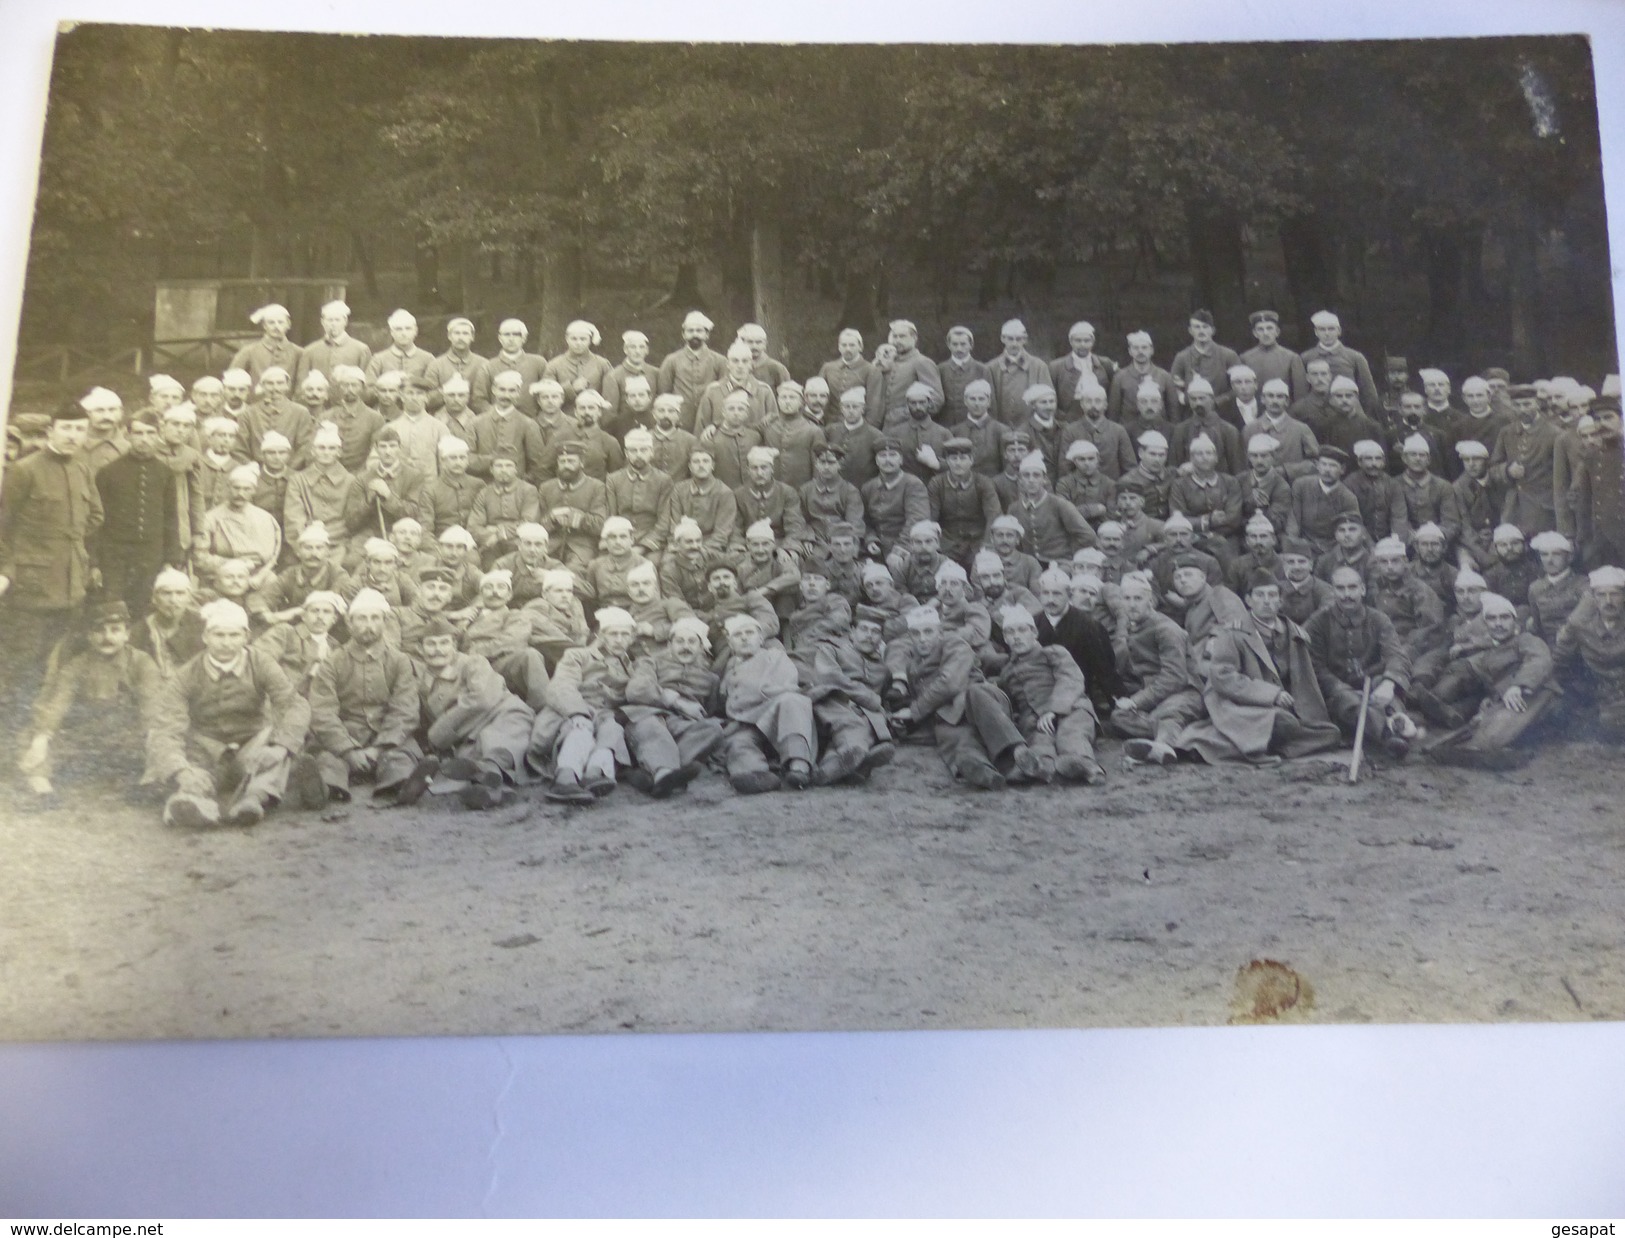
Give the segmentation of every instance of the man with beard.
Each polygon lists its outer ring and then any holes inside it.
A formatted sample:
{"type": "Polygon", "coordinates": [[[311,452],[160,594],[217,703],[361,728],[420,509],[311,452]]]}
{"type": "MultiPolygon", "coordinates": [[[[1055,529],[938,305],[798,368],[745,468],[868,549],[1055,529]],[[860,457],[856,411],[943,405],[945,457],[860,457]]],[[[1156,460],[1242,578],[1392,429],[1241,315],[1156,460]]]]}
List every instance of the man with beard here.
{"type": "Polygon", "coordinates": [[[1204,378],[1197,374],[1183,394],[1188,406],[1186,418],[1174,427],[1170,442],[1170,461],[1176,468],[1188,463],[1191,443],[1198,437],[1206,437],[1214,447],[1220,470],[1229,477],[1246,469],[1240,432],[1217,412],[1214,387],[1204,378]]]}
{"type": "Polygon", "coordinates": [[[431,389],[439,389],[454,373],[469,385],[472,407],[482,408],[488,400],[491,376],[490,363],[472,351],[476,330],[471,320],[465,317],[455,317],[448,322],[446,328],[448,349],[428,364],[423,375],[432,385],[431,389]]]}
{"type": "Polygon", "coordinates": [[[1333,547],[1335,530],[1339,517],[1350,513],[1360,520],[1360,507],[1357,497],[1341,481],[1349,463],[1348,454],[1336,445],[1322,445],[1315,474],[1297,479],[1292,486],[1292,505],[1288,516],[1287,537],[1307,539],[1321,554],[1333,547]]]}
{"type": "Polygon", "coordinates": [[[1001,614],[1001,628],[1011,653],[997,683],[1010,700],[1012,719],[1039,762],[1038,780],[1046,783],[1056,779],[1093,785],[1104,782],[1106,773],[1095,757],[1094,744],[1097,720],[1080,668],[1064,648],[1041,644],[1034,618],[1022,607],[1009,607],[1001,614]]]}
{"type": "Polygon", "coordinates": [[[166,678],[171,677],[177,668],[202,651],[203,622],[194,605],[192,582],[185,572],[174,568],[161,570],[153,583],[150,608],[144,620],[136,626],[131,642],[132,646],[151,655],[161,674],[166,678]]]}
{"type": "MultiPolygon", "coordinates": [[[[221,825],[252,826],[284,797],[296,759],[304,745],[310,717],[309,707],[270,654],[248,647],[249,616],[236,603],[222,599],[203,607],[205,651],[180,668],[161,692],[148,738],[148,760],[142,783],[174,786],[162,812],[165,825],[194,829],[221,825]]],[[[326,796],[313,760],[298,757],[301,770],[295,785],[295,806],[316,807],[326,796]],[[317,803],[305,803],[313,789],[317,803]]]]}
{"type": "Polygon", "coordinates": [[[1513,391],[1515,420],[1501,431],[1493,447],[1490,465],[1490,476],[1507,487],[1508,492],[1502,514],[1507,523],[1518,525],[1527,535],[1557,529],[1554,488],[1554,461],[1558,432],[1556,425],[1541,418],[1537,401],[1532,391],[1526,396],[1520,387],[1513,391]]]}
{"type": "Polygon", "coordinates": [[[1248,523],[1260,517],[1266,520],[1278,536],[1285,534],[1291,507],[1291,483],[1283,470],[1276,464],[1278,444],[1269,434],[1258,434],[1247,441],[1249,470],[1237,478],[1242,494],[1242,516],[1248,523]]]}
{"type": "Polygon", "coordinates": [[[1354,443],[1367,439],[1386,443],[1386,436],[1380,424],[1361,410],[1358,391],[1354,380],[1340,376],[1333,379],[1330,387],[1328,407],[1324,414],[1317,416],[1304,416],[1304,420],[1322,446],[1336,446],[1346,453],[1352,451],[1354,443]]]}
{"type": "Polygon", "coordinates": [[[1528,551],[1523,531],[1516,524],[1504,523],[1495,529],[1492,536],[1493,560],[1484,570],[1484,575],[1492,591],[1509,598],[1521,609],[1527,607],[1529,590],[1541,574],[1538,559],[1528,551]]]}
{"type": "Polygon", "coordinates": [[[680,398],[672,393],[656,397],[652,405],[653,427],[650,432],[652,447],[651,464],[654,469],[669,476],[674,484],[687,479],[690,455],[698,443],[697,437],[677,425],[682,411],[680,398]]]}
{"type": "MultiPolygon", "coordinates": [[[[474,410],[469,405],[469,389],[460,376],[452,375],[441,388],[442,407],[434,416],[444,429],[446,436],[453,437],[466,444],[471,443],[475,435],[475,421],[484,410],[474,410]]],[[[381,376],[375,389],[381,412],[385,406],[385,391],[391,389],[395,413],[400,413],[400,393],[404,388],[400,378],[397,374],[387,389],[385,385],[390,375],[381,376]]],[[[528,390],[522,388],[521,398],[528,403],[531,411],[528,415],[534,416],[535,399],[528,390]]],[[[518,371],[498,370],[498,374],[518,371]]]]}
{"type": "Polygon", "coordinates": [[[1384,613],[1366,604],[1367,587],[1359,572],[1344,566],[1332,572],[1333,603],[1310,617],[1305,626],[1316,675],[1329,713],[1347,739],[1354,737],[1366,682],[1370,684],[1367,734],[1378,738],[1392,757],[1404,758],[1417,729],[1403,708],[1403,694],[1410,688],[1412,663],[1394,626],[1384,613]]]}
{"type": "Polygon", "coordinates": [[[1371,569],[1367,577],[1369,605],[1381,611],[1389,618],[1413,663],[1421,652],[1438,641],[1444,632],[1445,617],[1443,599],[1411,570],[1404,544],[1396,538],[1389,537],[1378,542],[1372,552],[1371,569]]]}
{"type": "Polygon", "coordinates": [[[163,676],[151,656],[130,646],[130,615],[124,601],[112,601],[91,608],[86,618],[85,649],[69,654],[65,646],[48,666],[45,682],[32,707],[30,738],[17,764],[29,791],[36,796],[52,796],[55,755],[51,747],[58,734],[66,731],[68,745],[74,756],[94,754],[94,768],[104,770],[138,764],[147,730],[154,725],[163,676]]]}
{"type": "Polygon", "coordinates": [[[1243,447],[1250,453],[1250,443],[1258,436],[1268,436],[1276,442],[1276,460],[1289,481],[1312,473],[1319,451],[1319,444],[1309,426],[1292,415],[1287,382],[1279,379],[1272,379],[1264,383],[1260,391],[1261,415],[1242,430],[1243,447]]]}
{"type": "Polygon", "coordinates": [[[585,475],[581,447],[577,441],[568,440],[559,444],[555,464],[555,476],[542,484],[538,491],[540,521],[547,530],[562,562],[578,574],[585,573],[597,552],[599,535],[609,514],[606,484],[585,475]]]}
{"type": "MultiPolygon", "coordinates": [[[[1139,392],[1148,383],[1156,388],[1161,397],[1161,415],[1172,422],[1177,409],[1177,388],[1170,373],[1153,362],[1153,339],[1147,331],[1137,331],[1129,334],[1126,339],[1130,362],[1116,371],[1110,382],[1108,414],[1112,420],[1128,426],[1132,413],[1139,408],[1139,392]]],[[[1129,428],[1130,438],[1138,436],[1129,428]]]]}
{"type": "Polygon", "coordinates": [[[768,523],[786,551],[797,556],[803,554],[808,533],[798,492],[782,480],[775,480],[778,452],[771,447],[757,446],[747,452],[744,481],[734,491],[739,513],[738,525],[748,530],[759,522],[768,523]]]}
{"type": "Polygon", "coordinates": [[[519,478],[517,463],[505,454],[497,454],[492,461],[492,479],[477,494],[466,526],[474,536],[481,549],[482,562],[489,563],[514,550],[518,526],[537,521],[539,514],[538,488],[519,478]]]}
{"type": "Polygon", "coordinates": [[[154,579],[165,565],[180,566],[186,559],[181,547],[176,485],[168,465],[157,456],[160,440],[157,415],[142,412],[129,425],[129,451],[96,473],[96,485],[104,512],[104,523],[95,536],[97,561],[102,566],[104,594],[109,598],[121,599],[137,623],[145,614],[154,579]]]}
{"type": "Polygon", "coordinates": [[[287,439],[293,448],[292,464],[301,469],[310,457],[318,424],[307,408],[288,399],[290,384],[287,371],[273,365],[262,373],[257,384],[258,401],[247,408],[237,420],[236,454],[244,459],[259,461],[263,435],[274,430],[287,439]]]}
{"type": "Polygon", "coordinates": [[[1282,759],[1309,755],[1339,747],[1342,738],[1325,707],[1304,630],[1280,614],[1280,583],[1272,573],[1257,569],[1248,580],[1245,595],[1246,612],[1218,624],[1209,634],[1199,659],[1206,669],[1203,697],[1207,717],[1193,722],[1177,740],[1180,747],[1193,749],[1209,764],[1236,759],[1255,765],[1273,765],[1282,759]]]}
{"type": "Polygon", "coordinates": [[[1134,468],[1136,461],[1134,446],[1128,431],[1121,425],[1107,417],[1108,396],[1105,388],[1086,375],[1079,383],[1076,393],[1076,406],[1080,415],[1067,425],[1068,451],[1078,442],[1087,441],[1098,449],[1101,475],[1114,482],[1134,468]]]}
{"type": "Polygon", "coordinates": [[[680,426],[687,431],[696,433],[696,417],[701,398],[711,384],[722,381],[728,373],[727,359],[707,346],[714,323],[704,314],[695,309],[685,316],[682,326],[683,346],[663,358],[658,375],[657,389],[660,394],[675,394],[681,398],[680,426]]]}
{"type": "Polygon", "coordinates": [[[641,551],[651,556],[658,556],[664,544],[660,531],[661,518],[667,507],[673,484],[671,478],[653,467],[653,437],[647,429],[635,427],[627,431],[624,445],[626,465],[607,476],[606,485],[609,514],[628,518],[633,526],[635,543],[641,551]]]}
{"type": "Polygon", "coordinates": [[[409,783],[421,784],[407,798],[416,798],[432,773],[414,736],[419,720],[418,676],[410,657],[384,640],[389,604],[378,592],[365,588],[354,597],[346,616],[350,640],[315,665],[310,684],[311,734],[317,753],[317,764],[331,800],[349,802],[353,780],[372,779],[371,802],[376,806],[392,804],[409,783]]]}
{"type": "Polygon", "coordinates": [[[701,773],[704,761],[724,743],[723,722],[708,715],[708,705],[715,693],[720,678],[710,667],[711,645],[706,621],[691,615],[673,621],[669,643],[637,659],[624,692],[627,744],[638,767],[627,780],[655,798],[665,798],[686,785],[701,773]]]}

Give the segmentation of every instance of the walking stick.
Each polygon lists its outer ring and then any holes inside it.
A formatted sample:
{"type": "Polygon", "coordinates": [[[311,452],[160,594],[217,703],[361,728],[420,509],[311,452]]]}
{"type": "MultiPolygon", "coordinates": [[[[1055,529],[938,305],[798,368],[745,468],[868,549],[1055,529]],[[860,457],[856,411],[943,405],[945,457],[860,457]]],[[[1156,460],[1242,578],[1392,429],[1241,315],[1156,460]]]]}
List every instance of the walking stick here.
{"type": "Polygon", "coordinates": [[[1349,769],[1348,782],[1353,783],[1357,782],[1359,767],[1361,762],[1372,687],[1370,675],[1365,675],[1363,683],[1362,697],[1358,716],[1353,751],[1349,769]]]}

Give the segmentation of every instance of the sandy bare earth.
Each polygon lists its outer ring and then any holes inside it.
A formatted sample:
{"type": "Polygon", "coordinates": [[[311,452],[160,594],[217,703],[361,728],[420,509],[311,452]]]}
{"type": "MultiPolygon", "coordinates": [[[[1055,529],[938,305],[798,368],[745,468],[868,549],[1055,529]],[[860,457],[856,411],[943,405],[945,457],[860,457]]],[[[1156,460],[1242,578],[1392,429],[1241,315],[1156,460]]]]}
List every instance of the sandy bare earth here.
{"type": "Polygon", "coordinates": [[[354,804],[322,814],[274,814],[255,830],[179,834],[109,790],[80,787],[47,813],[0,808],[0,1038],[19,1039],[1198,1024],[1276,1017],[1292,1021],[1584,1020],[1625,1018],[1625,770],[1617,750],[1576,743],[1551,749],[1515,775],[1380,765],[1354,787],[1319,760],[1273,769],[1118,771],[1115,746],[1103,753],[1113,773],[1105,789],[1040,788],[989,795],[955,788],[930,748],[910,747],[867,788],[737,797],[713,774],[663,805],[623,788],[597,807],[564,811],[530,797],[485,815],[443,801],[389,813],[354,804]]]}

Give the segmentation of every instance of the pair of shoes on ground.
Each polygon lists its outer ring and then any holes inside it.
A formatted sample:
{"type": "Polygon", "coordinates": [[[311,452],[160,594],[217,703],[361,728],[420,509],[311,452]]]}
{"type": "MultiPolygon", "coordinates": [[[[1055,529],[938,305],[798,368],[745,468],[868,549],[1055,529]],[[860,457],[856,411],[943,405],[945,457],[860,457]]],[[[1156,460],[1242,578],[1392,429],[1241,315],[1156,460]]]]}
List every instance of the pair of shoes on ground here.
{"type": "Polygon", "coordinates": [[[1177,752],[1169,745],[1153,739],[1128,739],[1124,744],[1123,751],[1126,763],[1131,765],[1150,764],[1161,766],[1171,765],[1177,762],[1177,752]]]}

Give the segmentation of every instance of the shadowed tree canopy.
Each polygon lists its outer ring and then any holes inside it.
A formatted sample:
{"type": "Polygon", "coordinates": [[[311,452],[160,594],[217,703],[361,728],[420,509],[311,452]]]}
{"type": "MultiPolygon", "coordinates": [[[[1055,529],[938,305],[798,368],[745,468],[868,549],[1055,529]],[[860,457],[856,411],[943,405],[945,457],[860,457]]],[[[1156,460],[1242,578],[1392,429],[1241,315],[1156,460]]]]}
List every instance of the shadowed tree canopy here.
{"type": "Polygon", "coordinates": [[[1297,318],[1333,304],[1372,345],[1410,337],[1443,360],[1510,354],[1527,373],[1551,360],[1547,313],[1556,278],[1594,318],[1598,365],[1610,365],[1612,332],[1590,49],[1578,38],[1149,47],[783,46],[597,44],[252,34],[81,25],[59,40],[25,307],[24,339],[139,340],[151,314],[152,282],[213,245],[220,275],[355,273],[358,298],[385,297],[391,268],[409,269],[415,308],[475,309],[470,273],[486,263],[539,310],[539,336],[551,342],[603,285],[644,289],[628,296],[648,313],[700,304],[732,322],[761,319],[778,349],[791,333],[787,306],[798,280],[816,287],[830,307],[820,333],[848,324],[872,331],[901,283],[949,305],[1055,297],[1060,274],[1093,269],[1108,292],[1185,273],[1158,294],[1165,323],[1202,304],[1215,310],[1222,338],[1243,344],[1260,282],[1256,255],[1267,237],[1297,318]],[[1376,261],[1412,276],[1419,295],[1391,307],[1363,296],[1376,261]]]}

